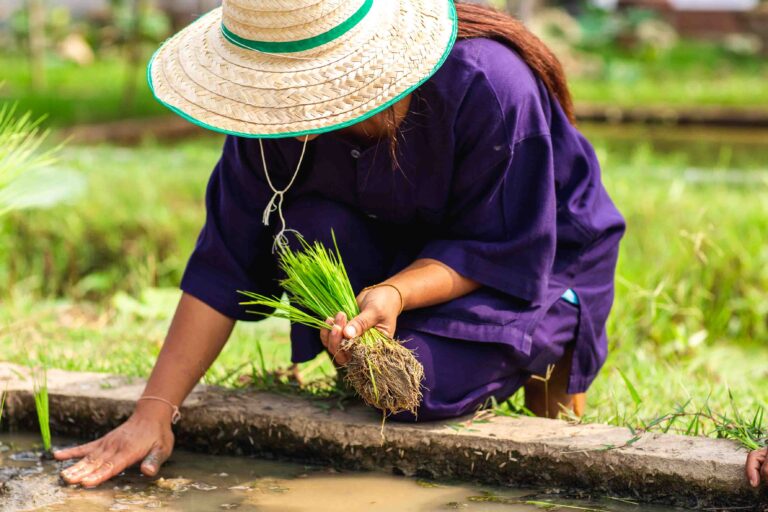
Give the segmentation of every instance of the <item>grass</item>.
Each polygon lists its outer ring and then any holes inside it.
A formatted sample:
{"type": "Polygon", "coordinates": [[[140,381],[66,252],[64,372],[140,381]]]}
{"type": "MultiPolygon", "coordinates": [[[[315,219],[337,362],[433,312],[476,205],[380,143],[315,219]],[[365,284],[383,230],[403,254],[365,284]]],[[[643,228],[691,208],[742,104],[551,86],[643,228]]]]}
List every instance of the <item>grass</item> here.
{"type": "Polygon", "coordinates": [[[609,76],[603,79],[575,77],[569,80],[576,105],[583,104],[604,105],[614,107],[669,107],[673,108],[726,107],[751,111],[755,110],[768,111],[768,92],[764,86],[768,76],[768,71],[752,74],[719,74],[711,76],[676,76],[672,74],[659,76],[642,72],[630,64],[626,64],[627,72],[632,74],[632,78],[616,78],[609,76]]]}
{"type": "Polygon", "coordinates": [[[33,375],[34,387],[34,397],[39,426],[44,449],[47,453],[51,451],[51,440],[48,391],[47,380],[47,370],[43,368],[35,371],[33,375]]]}
{"type": "Polygon", "coordinates": [[[144,288],[173,286],[178,283],[204,217],[203,199],[208,175],[218,157],[220,140],[215,138],[186,143],[171,151],[161,146],[149,145],[138,151],[108,147],[74,147],[65,149],[61,156],[61,164],[81,174],[87,181],[87,193],[76,203],[51,210],[37,210],[12,213],[0,220],[0,254],[24,254],[26,257],[4,258],[0,263],[0,289],[9,290],[18,287],[43,296],[57,297],[64,296],[77,300],[107,298],[120,290],[137,296],[144,288]]]}
{"type": "MultiPolygon", "coordinates": [[[[710,144],[711,158],[687,153],[685,143],[662,153],[652,144],[615,144],[602,132],[594,137],[603,163],[606,185],[630,225],[619,262],[616,302],[609,326],[611,344],[608,362],[588,393],[587,420],[631,427],[635,433],[651,430],[741,438],[764,444],[766,422],[758,411],[767,407],[768,302],[763,291],[768,289],[768,254],[764,235],[768,230],[768,171],[759,142],[749,147],[717,143],[727,138],[714,137],[710,144]]],[[[85,174],[92,192],[72,206],[11,214],[0,220],[0,350],[5,360],[32,366],[45,359],[65,369],[113,372],[137,376],[148,376],[179,294],[175,288],[204,216],[203,195],[207,176],[218,157],[219,139],[189,141],[169,148],[150,144],[131,150],[106,147],[68,148],[62,155],[63,162],[85,174]]],[[[285,391],[295,389],[288,372],[278,370],[290,364],[286,323],[271,319],[256,323],[239,323],[230,341],[204,380],[233,387],[250,384],[285,391]]],[[[316,361],[299,365],[305,380],[329,382],[335,371],[324,355],[316,361]]],[[[316,387],[310,394],[325,396],[327,388],[316,387]]],[[[522,401],[519,395],[510,400],[513,408],[522,401]]]]}
{"type": "Polygon", "coordinates": [[[79,124],[111,121],[124,118],[141,118],[167,114],[167,110],[154,100],[149,90],[143,70],[133,77],[126,63],[116,58],[98,60],[93,65],[82,66],[50,56],[47,62],[47,88],[37,93],[31,89],[30,67],[24,58],[16,55],[0,54],[0,67],[3,71],[0,89],[0,100],[10,100],[18,102],[20,110],[41,114],[48,113],[50,126],[57,127],[79,124]],[[129,79],[135,81],[136,89],[132,105],[124,104],[124,90],[129,79]]]}
{"type": "Polygon", "coordinates": [[[600,63],[596,71],[579,76],[574,74],[568,78],[576,102],[628,107],[647,106],[693,107],[730,107],[751,110],[758,108],[768,111],[768,91],[763,85],[768,77],[768,64],[758,56],[735,54],[714,43],[683,41],[669,50],[650,52],[629,52],[613,47],[600,47],[587,54],[600,63]]]}

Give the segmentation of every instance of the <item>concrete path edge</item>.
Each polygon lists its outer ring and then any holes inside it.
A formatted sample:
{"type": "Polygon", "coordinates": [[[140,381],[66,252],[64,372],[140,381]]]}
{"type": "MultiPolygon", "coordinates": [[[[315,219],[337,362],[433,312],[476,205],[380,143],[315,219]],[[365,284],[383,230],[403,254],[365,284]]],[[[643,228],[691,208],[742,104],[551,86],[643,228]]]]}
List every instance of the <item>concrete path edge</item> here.
{"type": "MultiPolygon", "coordinates": [[[[236,391],[198,385],[182,407],[183,418],[174,428],[178,447],[214,454],[246,455],[293,460],[361,470],[375,470],[440,479],[454,479],[501,485],[528,485],[567,492],[604,494],[651,503],[661,503],[697,508],[734,508],[768,511],[768,493],[765,488],[756,492],[747,485],[743,473],[746,451],[731,441],[664,434],[645,434],[636,443],[626,444],[632,436],[627,429],[596,424],[577,425],[555,420],[493,416],[486,422],[472,422],[470,418],[422,424],[387,423],[382,434],[381,419],[375,411],[357,406],[341,410],[323,402],[263,392],[236,391]]],[[[48,370],[52,432],[87,440],[104,433],[127,419],[143,389],[144,380],[103,374],[48,370]]],[[[9,396],[2,428],[37,430],[30,372],[24,367],[0,362],[0,389],[7,386],[9,396]]]]}

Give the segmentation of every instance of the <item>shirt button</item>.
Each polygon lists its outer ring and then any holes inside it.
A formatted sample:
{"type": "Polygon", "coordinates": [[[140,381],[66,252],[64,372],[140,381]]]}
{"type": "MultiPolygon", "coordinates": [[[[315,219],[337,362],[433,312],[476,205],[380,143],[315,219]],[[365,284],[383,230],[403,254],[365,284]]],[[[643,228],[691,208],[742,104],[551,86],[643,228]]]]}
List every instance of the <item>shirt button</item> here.
{"type": "Polygon", "coordinates": [[[360,151],[358,149],[355,149],[351,150],[351,155],[354,159],[358,159],[361,155],[360,151]]]}

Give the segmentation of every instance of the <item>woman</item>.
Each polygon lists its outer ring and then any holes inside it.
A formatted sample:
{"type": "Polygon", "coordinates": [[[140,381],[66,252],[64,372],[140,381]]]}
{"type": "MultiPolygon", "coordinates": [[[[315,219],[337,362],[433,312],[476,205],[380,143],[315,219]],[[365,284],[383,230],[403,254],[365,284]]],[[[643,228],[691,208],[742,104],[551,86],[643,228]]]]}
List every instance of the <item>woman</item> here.
{"type": "Polygon", "coordinates": [[[331,331],[322,333],[294,324],[291,333],[293,363],[310,360],[326,349],[340,366],[348,360],[339,343],[375,326],[401,338],[425,366],[424,397],[416,417],[400,413],[394,420],[431,420],[469,413],[492,398],[503,400],[525,385],[527,407],[541,416],[556,416],[566,408],[581,414],[584,393],[598,372],[606,356],[605,323],[612,303],[614,271],[624,224],[602,185],[594,151],[573,125],[572,105],[560,64],[544,45],[512,18],[480,6],[456,5],[446,0],[301,0],[287,4],[272,0],[224,0],[223,8],[209,13],[166,43],[150,62],[150,82],[159,100],[181,115],[205,127],[230,134],[207,190],[207,219],[180,285],[184,292],[156,366],[130,420],[100,440],[55,454],[59,459],[86,457],[62,474],[66,481],[94,487],[139,460],[143,473],[154,476],[173,449],[171,421],[177,419],[179,405],[222,349],[236,320],[254,320],[243,310],[237,290],[280,295],[273,245],[293,241],[292,231],[329,244],[333,228],[362,311],[357,318],[333,317],[331,331]],[[549,374],[548,392],[533,376],[549,374]]]}

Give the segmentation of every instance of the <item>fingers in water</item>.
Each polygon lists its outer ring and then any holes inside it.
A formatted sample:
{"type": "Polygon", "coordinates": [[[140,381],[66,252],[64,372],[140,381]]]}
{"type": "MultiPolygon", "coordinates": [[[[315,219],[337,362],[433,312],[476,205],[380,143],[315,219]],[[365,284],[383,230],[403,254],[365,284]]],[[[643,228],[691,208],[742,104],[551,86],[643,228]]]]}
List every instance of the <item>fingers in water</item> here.
{"type": "Polygon", "coordinates": [[[74,458],[80,458],[84,457],[89,453],[94,450],[97,444],[97,441],[93,441],[85,444],[63,449],[53,451],[54,458],[58,460],[68,460],[74,458]]]}
{"type": "Polygon", "coordinates": [[[108,480],[120,472],[122,468],[118,469],[112,459],[114,454],[109,457],[98,467],[89,474],[83,478],[80,482],[83,487],[90,488],[95,487],[108,480]]]}
{"type": "Polygon", "coordinates": [[[80,483],[103,465],[105,459],[103,450],[87,456],[73,466],[62,472],[61,477],[69,484],[76,484],[80,483]]]}
{"type": "Polygon", "coordinates": [[[141,472],[148,476],[156,476],[160,468],[170,455],[170,451],[165,449],[161,446],[156,446],[144,459],[141,464],[141,472]]]}

